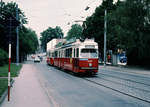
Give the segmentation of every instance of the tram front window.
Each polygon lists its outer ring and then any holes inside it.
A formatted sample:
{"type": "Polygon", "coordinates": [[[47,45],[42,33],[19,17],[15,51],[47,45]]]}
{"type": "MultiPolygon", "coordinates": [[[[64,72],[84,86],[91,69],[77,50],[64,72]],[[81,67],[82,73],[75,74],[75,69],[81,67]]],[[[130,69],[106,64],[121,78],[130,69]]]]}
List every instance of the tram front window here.
{"type": "Polygon", "coordinates": [[[98,53],[96,49],[91,49],[83,48],[85,49],[81,49],[81,54],[79,55],[83,58],[97,58],[98,57],[98,53]]]}

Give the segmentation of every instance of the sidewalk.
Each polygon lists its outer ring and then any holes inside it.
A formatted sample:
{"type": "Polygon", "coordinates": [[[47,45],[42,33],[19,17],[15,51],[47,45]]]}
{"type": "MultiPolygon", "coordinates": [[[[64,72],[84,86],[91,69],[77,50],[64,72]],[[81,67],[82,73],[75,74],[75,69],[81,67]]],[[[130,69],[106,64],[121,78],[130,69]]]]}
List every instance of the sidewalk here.
{"type": "Polygon", "coordinates": [[[150,76],[150,70],[146,70],[141,68],[132,67],[128,67],[121,65],[116,66],[106,65],[104,68],[104,65],[100,65],[100,67],[99,65],[100,69],[106,69],[104,70],[108,69],[106,70],[112,70],[121,72],[125,72],[139,74],[146,75],[150,76]]]}
{"type": "Polygon", "coordinates": [[[15,78],[15,81],[12,88],[11,87],[10,96],[10,100],[8,103],[7,99],[7,95],[4,101],[0,106],[1,107],[51,107],[50,101],[48,100],[47,96],[43,90],[36,76],[36,71],[33,65],[29,64],[24,64],[20,72],[20,73],[19,77],[15,78]]]}

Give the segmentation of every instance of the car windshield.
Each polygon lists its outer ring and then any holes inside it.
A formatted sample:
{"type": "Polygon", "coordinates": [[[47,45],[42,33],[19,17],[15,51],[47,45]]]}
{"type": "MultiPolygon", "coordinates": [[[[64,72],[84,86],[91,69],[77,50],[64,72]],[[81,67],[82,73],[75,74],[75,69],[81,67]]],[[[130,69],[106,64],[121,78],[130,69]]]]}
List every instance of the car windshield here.
{"type": "Polygon", "coordinates": [[[98,53],[96,49],[91,49],[83,48],[85,49],[81,49],[81,53],[80,56],[84,58],[97,58],[98,57],[98,53]]]}

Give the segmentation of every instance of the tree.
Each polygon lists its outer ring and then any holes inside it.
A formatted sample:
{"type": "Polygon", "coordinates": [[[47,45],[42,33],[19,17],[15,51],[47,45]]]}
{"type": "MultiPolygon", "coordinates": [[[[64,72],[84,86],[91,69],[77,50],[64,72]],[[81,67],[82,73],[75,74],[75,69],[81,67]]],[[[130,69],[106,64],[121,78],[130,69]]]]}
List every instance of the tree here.
{"type": "Polygon", "coordinates": [[[68,40],[75,37],[77,39],[83,38],[82,37],[82,26],[81,26],[78,24],[74,24],[70,27],[72,28],[68,31],[66,39],[68,40]]]}
{"type": "Polygon", "coordinates": [[[115,4],[112,3],[112,0],[103,1],[103,4],[96,8],[95,13],[90,16],[86,20],[83,24],[83,36],[89,38],[95,38],[99,45],[99,48],[100,52],[103,52],[103,48],[104,40],[103,36],[104,32],[104,9],[107,9],[108,14],[107,15],[107,47],[108,51],[110,49],[114,51],[112,52],[116,52],[118,48],[125,50],[127,53],[128,61],[128,65],[148,65],[149,67],[150,61],[150,48],[149,41],[150,43],[150,38],[149,33],[150,35],[150,28],[149,30],[150,24],[150,1],[148,0],[127,0],[123,1],[117,0],[119,1],[115,4]]]}
{"type": "Polygon", "coordinates": [[[41,47],[43,47],[43,50],[46,51],[46,44],[51,40],[54,38],[63,38],[63,34],[64,35],[61,28],[58,26],[57,26],[54,28],[50,27],[42,32],[41,33],[40,42],[41,40],[41,47]]]}
{"type": "MultiPolygon", "coordinates": [[[[107,1],[103,1],[103,2],[100,6],[96,8],[94,13],[89,17],[87,17],[85,22],[84,22],[82,26],[83,26],[83,37],[86,38],[95,38],[95,39],[99,46],[99,51],[103,56],[102,52],[103,54],[104,40],[104,10],[107,9],[108,14],[112,12],[116,8],[114,4],[113,5],[113,0],[105,0],[107,1]]],[[[109,42],[108,48],[108,49],[112,49],[110,48],[109,47],[111,47],[109,42]]],[[[108,33],[106,34],[111,34],[108,29],[108,33]]],[[[108,28],[109,29],[109,25],[108,28]]],[[[109,36],[111,35],[107,35],[109,36]]]]}
{"type": "MultiPolygon", "coordinates": [[[[126,19],[125,22],[126,20],[127,25],[122,25],[122,27],[129,33],[124,37],[126,37],[125,39],[127,40],[126,44],[127,48],[128,64],[131,65],[148,65],[148,62],[150,62],[150,55],[149,57],[150,51],[150,47],[148,43],[149,41],[150,43],[150,39],[149,35],[150,31],[148,28],[150,27],[149,16],[149,10],[150,8],[145,5],[149,1],[137,0],[127,0],[124,6],[124,12],[125,10],[128,11],[124,14],[123,14],[126,19]]],[[[150,3],[149,4],[150,6],[150,3]]]]}
{"type": "Polygon", "coordinates": [[[23,61],[24,59],[25,58],[27,54],[36,53],[34,52],[38,49],[39,45],[37,36],[35,32],[34,30],[33,32],[33,30],[29,28],[23,27],[21,31],[20,32],[20,39],[19,37],[20,41],[19,39],[20,44],[19,48],[20,46],[20,52],[19,52],[21,57],[20,57],[23,61]]]}
{"type": "Polygon", "coordinates": [[[150,51],[150,47],[148,43],[150,42],[150,35],[149,37],[150,29],[149,31],[150,23],[150,4],[149,0],[127,0],[124,2],[118,2],[117,5],[118,6],[116,10],[112,12],[111,16],[108,18],[114,23],[113,27],[111,24],[111,30],[113,35],[116,35],[119,41],[119,42],[118,46],[123,49],[127,51],[128,62],[128,65],[149,65],[150,61],[150,55],[149,57],[150,51]]]}
{"type": "MultiPolygon", "coordinates": [[[[9,29],[9,17],[12,16],[15,18],[16,14],[16,10],[17,6],[16,8],[17,4],[14,2],[7,3],[3,2],[2,3],[1,11],[2,9],[0,16],[0,35],[1,33],[0,38],[1,42],[0,43],[0,48],[5,49],[3,50],[7,50],[8,42],[9,38],[8,40],[9,36],[8,38],[9,32],[8,33],[9,29]]],[[[24,14],[20,8],[18,8],[18,12],[19,14],[20,20],[19,20],[21,24],[26,24],[27,22],[26,18],[24,14]]],[[[13,25],[12,30],[12,40],[13,42],[16,37],[15,31],[15,28],[13,25]]],[[[14,21],[13,19],[12,22],[14,21]]]]}
{"type": "MultiPolygon", "coordinates": [[[[22,10],[19,7],[18,9],[19,17],[19,21],[22,26],[21,28],[20,26],[19,33],[20,34],[19,37],[20,37],[19,39],[20,45],[19,43],[20,53],[19,51],[20,55],[20,58],[24,58],[27,54],[34,53],[36,50],[38,46],[38,41],[37,36],[33,30],[27,28],[22,24],[27,24],[27,19],[24,14],[22,10]]],[[[9,35],[9,20],[8,20],[10,16],[15,19],[16,13],[17,4],[14,2],[7,3],[3,2],[1,2],[2,4],[0,16],[0,47],[1,48],[8,53],[9,35]]],[[[12,29],[10,30],[12,31],[11,36],[12,54],[12,61],[15,62],[16,60],[16,28],[13,26],[11,26],[12,29]]],[[[13,20],[12,21],[13,23],[13,20]]]]}

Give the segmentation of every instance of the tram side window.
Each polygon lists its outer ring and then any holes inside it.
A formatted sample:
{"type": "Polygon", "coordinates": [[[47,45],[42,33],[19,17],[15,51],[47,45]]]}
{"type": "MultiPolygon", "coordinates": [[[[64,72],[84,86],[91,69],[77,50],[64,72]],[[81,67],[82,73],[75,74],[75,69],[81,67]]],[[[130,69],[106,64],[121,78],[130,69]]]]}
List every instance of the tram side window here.
{"type": "Polygon", "coordinates": [[[58,56],[60,59],[60,50],[59,52],[59,56],[58,56]]]}
{"type": "Polygon", "coordinates": [[[75,59],[75,47],[74,50],[74,56],[73,56],[75,59]]]}
{"type": "Polygon", "coordinates": [[[63,50],[63,57],[67,57],[65,55],[65,50],[63,50]]]}
{"type": "Polygon", "coordinates": [[[64,53],[62,49],[61,54],[61,59],[64,55],[64,53]]]}
{"type": "Polygon", "coordinates": [[[66,48],[65,52],[65,56],[67,59],[68,53],[67,55],[68,51],[66,48]]]}
{"type": "Polygon", "coordinates": [[[51,53],[49,51],[49,55],[51,58],[51,53]]]}
{"type": "Polygon", "coordinates": [[[78,59],[79,55],[79,48],[77,48],[76,51],[76,56],[78,59]]]}
{"type": "Polygon", "coordinates": [[[62,56],[62,50],[60,50],[60,59],[62,56]]]}
{"type": "Polygon", "coordinates": [[[72,48],[68,48],[70,49],[66,49],[65,53],[65,57],[69,57],[68,58],[72,57],[72,48]]]}
{"type": "Polygon", "coordinates": [[[72,55],[72,48],[70,48],[69,51],[69,56],[71,59],[72,55]]]}
{"type": "Polygon", "coordinates": [[[61,59],[63,56],[63,50],[61,50],[61,54],[60,52],[61,55],[61,59]]]}
{"type": "Polygon", "coordinates": [[[55,52],[55,58],[57,58],[57,56],[58,52],[56,50],[55,52]]]}
{"type": "Polygon", "coordinates": [[[48,56],[51,57],[50,54],[50,52],[48,52],[48,56]]]}
{"type": "Polygon", "coordinates": [[[55,57],[55,53],[53,51],[52,56],[53,57],[55,57]]]}

